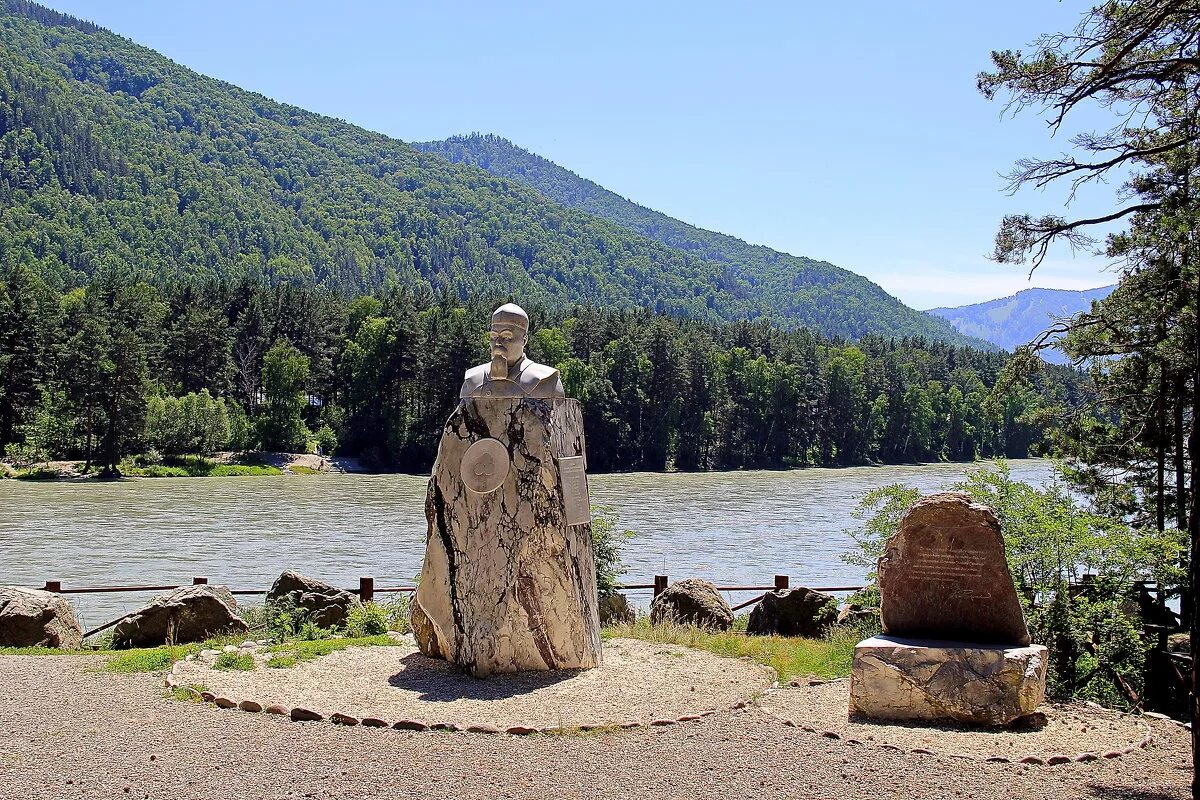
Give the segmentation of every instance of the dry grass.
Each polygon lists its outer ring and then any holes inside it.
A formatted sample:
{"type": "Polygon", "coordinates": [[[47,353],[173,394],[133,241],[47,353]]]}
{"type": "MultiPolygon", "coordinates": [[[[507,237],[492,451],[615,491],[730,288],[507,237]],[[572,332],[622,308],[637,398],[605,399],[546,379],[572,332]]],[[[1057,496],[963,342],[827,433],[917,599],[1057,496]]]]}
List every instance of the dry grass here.
{"type": "Polygon", "coordinates": [[[793,638],[776,636],[751,636],[739,631],[715,632],[692,625],[670,624],[651,625],[647,617],[642,616],[632,624],[606,628],[603,633],[606,638],[624,637],[654,642],[680,645],[731,658],[746,657],[775,669],[782,683],[796,677],[840,678],[849,675],[855,645],[863,636],[863,632],[855,628],[835,628],[827,637],[820,639],[793,638]]]}

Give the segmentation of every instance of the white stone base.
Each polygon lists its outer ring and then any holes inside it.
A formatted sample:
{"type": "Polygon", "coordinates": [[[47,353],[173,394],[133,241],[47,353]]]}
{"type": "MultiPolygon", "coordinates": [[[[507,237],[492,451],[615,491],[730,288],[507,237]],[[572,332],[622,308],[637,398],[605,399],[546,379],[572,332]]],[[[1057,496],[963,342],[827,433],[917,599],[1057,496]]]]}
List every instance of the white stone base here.
{"type": "Polygon", "coordinates": [[[855,648],[850,689],[850,713],[882,720],[922,720],[1000,726],[1034,712],[1044,699],[1049,652],[1043,645],[1009,646],[879,636],[861,641],[855,648]]]}

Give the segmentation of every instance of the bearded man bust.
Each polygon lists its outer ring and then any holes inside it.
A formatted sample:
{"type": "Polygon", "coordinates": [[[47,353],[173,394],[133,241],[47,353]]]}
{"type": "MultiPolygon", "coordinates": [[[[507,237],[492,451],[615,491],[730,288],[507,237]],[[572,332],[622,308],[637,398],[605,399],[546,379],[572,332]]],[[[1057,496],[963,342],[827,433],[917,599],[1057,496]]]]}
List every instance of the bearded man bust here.
{"type": "Polygon", "coordinates": [[[528,342],[529,318],[523,308],[509,302],[495,310],[491,318],[490,341],[492,361],[472,368],[466,372],[459,398],[565,398],[565,390],[557,369],[534,362],[525,355],[525,348],[528,342]]]}

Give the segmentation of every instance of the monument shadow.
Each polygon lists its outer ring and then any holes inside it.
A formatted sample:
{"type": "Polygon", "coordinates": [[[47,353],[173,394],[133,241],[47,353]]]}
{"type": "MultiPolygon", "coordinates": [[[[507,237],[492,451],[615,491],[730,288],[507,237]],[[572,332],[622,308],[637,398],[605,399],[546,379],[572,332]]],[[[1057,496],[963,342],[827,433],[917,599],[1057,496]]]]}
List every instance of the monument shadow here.
{"type": "Polygon", "coordinates": [[[486,678],[475,678],[464,669],[444,660],[431,658],[420,653],[412,653],[402,658],[403,670],[390,676],[388,680],[390,686],[420,693],[420,700],[434,702],[450,702],[463,699],[482,700],[499,700],[526,694],[570,680],[586,670],[578,669],[494,674],[486,678]]]}

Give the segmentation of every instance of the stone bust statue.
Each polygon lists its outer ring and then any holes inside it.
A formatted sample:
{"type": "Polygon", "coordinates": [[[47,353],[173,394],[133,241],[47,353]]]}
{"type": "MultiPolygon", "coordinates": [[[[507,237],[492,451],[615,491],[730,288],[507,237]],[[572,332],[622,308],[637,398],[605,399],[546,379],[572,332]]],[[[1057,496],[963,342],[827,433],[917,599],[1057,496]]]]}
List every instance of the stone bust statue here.
{"type": "Polygon", "coordinates": [[[558,371],[551,367],[533,362],[524,353],[528,338],[529,321],[526,312],[516,304],[508,303],[497,309],[492,315],[490,339],[492,359],[490,363],[479,365],[466,371],[459,398],[565,398],[565,391],[558,371]]]}

